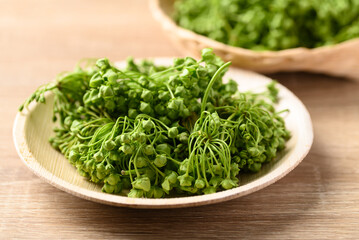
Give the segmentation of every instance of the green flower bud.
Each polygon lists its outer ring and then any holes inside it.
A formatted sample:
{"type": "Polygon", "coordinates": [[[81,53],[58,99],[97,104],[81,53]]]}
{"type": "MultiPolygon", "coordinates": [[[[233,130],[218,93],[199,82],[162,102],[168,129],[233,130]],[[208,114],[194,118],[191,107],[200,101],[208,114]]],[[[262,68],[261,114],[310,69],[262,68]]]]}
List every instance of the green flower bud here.
{"type": "Polygon", "coordinates": [[[88,173],[81,169],[77,169],[80,176],[87,178],[89,177],[89,174],[88,173]]]}
{"type": "Polygon", "coordinates": [[[102,188],[102,191],[108,193],[113,193],[115,190],[115,186],[111,185],[107,183],[105,183],[102,188]]]}
{"type": "Polygon", "coordinates": [[[152,130],[153,127],[154,129],[154,125],[153,121],[149,120],[145,120],[142,122],[142,126],[144,130],[148,133],[152,130]]]}
{"type": "Polygon", "coordinates": [[[190,116],[191,114],[190,110],[187,108],[183,108],[180,112],[181,117],[185,118],[190,116]]]}
{"type": "Polygon", "coordinates": [[[239,165],[236,163],[232,163],[230,169],[231,175],[232,177],[236,177],[239,173],[240,169],[239,170],[239,165]]]}
{"type": "Polygon", "coordinates": [[[211,186],[207,187],[203,190],[204,195],[205,194],[209,194],[216,193],[216,188],[211,186]]]}
{"type": "Polygon", "coordinates": [[[195,182],[195,187],[199,189],[201,189],[205,187],[206,185],[204,180],[202,179],[197,179],[195,182]]]}
{"type": "Polygon", "coordinates": [[[112,193],[116,194],[121,192],[123,188],[123,186],[121,182],[120,182],[116,184],[115,187],[114,192],[112,193]]]}
{"type": "Polygon", "coordinates": [[[165,179],[162,183],[161,185],[163,190],[167,192],[168,193],[172,188],[172,187],[168,179],[165,179]]]}
{"type": "Polygon", "coordinates": [[[154,154],[154,149],[153,145],[146,145],[143,149],[143,153],[146,155],[150,155],[154,154]]]}
{"type": "Polygon", "coordinates": [[[181,74],[180,75],[181,78],[185,78],[190,76],[191,74],[189,70],[190,69],[184,68],[181,74]]]}
{"type": "Polygon", "coordinates": [[[148,87],[146,86],[150,83],[149,82],[146,78],[147,77],[141,76],[138,80],[138,82],[144,87],[148,87]]]}
{"type": "Polygon", "coordinates": [[[79,132],[83,126],[81,122],[77,120],[74,120],[71,125],[70,130],[71,132],[75,133],[75,134],[79,132]]]}
{"type": "Polygon", "coordinates": [[[261,154],[258,158],[258,162],[260,163],[264,163],[266,161],[266,157],[267,158],[265,154],[261,154]]]}
{"type": "Polygon", "coordinates": [[[178,76],[170,76],[168,80],[168,83],[171,87],[175,87],[180,84],[180,82],[178,76]]]}
{"type": "Polygon", "coordinates": [[[267,157],[271,159],[275,157],[276,155],[277,149],[272,147],[269,147],[266,152],[267,157]]]}
{"type": "Polygon", "coordinates": [[[84,165],[83,167],[83,171],[84,170],[87,172],[92,172],[90,171],[94,170],[95,166],[95,162],[92,158],[91,160],[87,160],[84,165]]]}
{"type": "Polygon", "coordinates": [[[83,96],[83,101],[85,105],[89,105],[91,102],[90,95],[90,91],[87,91],[83,96]]]}
{"type": "Polygon", "coordinates": [[[246,150],[242,150],[239,154],[240,158],[243,159],[248,159],[248,152],[246,150]]]}
{"type": "Polygon", "coordinates": [[[117,73],[116,73],[111,69],[109,69],[103,76],[104,79],[108,81],[111,85],[113,85],[117,83],[116,80],[117,82],[118,77],[117,73]]]}
{"type": "Polygon", "coordinates": [[[167,163],[167,159],[165,155],[163,154],[159,155],[157,155],[154,161],[155,166],[159,167],[160,168],[166,165],[167,163]]]}
{"type": "Polygon", "coordinates": [[[100,88],[99,92],[101,97],[106,98],[110,98],[114,96],[114,93],[111,87],[110,86],[102,85],[100,88]]]}
{"type": "Polygon", "coordinates": [[[190,57],[185,57],[184,60],[184,64],[187,66],[193,65],[197,63],[197,62],[194,58],[190,57]]]}
{"type": "Polygon", "coordinates": [[[231,79],[226,85],[225,83],[225,91],[230,93],[233,94],[237,92],[238,90],[238,85],[236,81],[235,83],[235,81],[231,79]]]}
{"type": "Polygon", "coordinates": [[[111,164],[107,164],[109,165],[106,165],[105,170],[106,174],[109,174],[115,170],[115,169],[111,164]]]}
{"type": "Polygon", "coordinates": [[[262,164],[261,166],[261,163],[257,163],[255,162],[251,164],[249,164],[248,169],[253,172],[258,172],[261,168],[262,164]]]}
{"type": "Polygon", "coordinates": [[[178,86],[175,91],[174,95],[176,96],[185,98],[187,95],[187,91],[184,86],[178,86]]]}
{"type": "Polygon", "coordinates": [[[172,171],[170,171],[170,172],[166,177],[166,178],[171,184],[175,184],[177,181],[178,176],[176,172],[172,171]]]}
{"type": "Polygon", "coordinates": [[[153,168],[147,167],[145,169],[144,176],[147,176],[151,181],[155,181],[156,177],[156,173],[155,170],[151,169],[153,168]]]}
{"type": "Polygon", "coordinates": [[[192,186],[192,182],[194,179],[192,176],[188,175],[185,174],[185,175],[178,176],[177,178],[179,181],[180,182],[180,186],[186,187],[187,186],[192,186]]]}
{"type": "Polygon", "coordinates": [[[259,156],[261,153],[261,151],[256,147],[251,147],[247,149],[247,150],[250,155],[250,156],[255,157],[259,156]]]}
{"type": "Polygon", "coordinates": [[[131,189],[129,193],[128,192],[128,197],[133,198],[142,198],[144,196],[144,192],[143,190],[135,189],[131,189]]]}
{"type": "Polygon", "coordinates": [[[137,109],[140,103],[141,102],[137,99],[129,99],[131,100],[127,101],[128,109],[137,109]]]}
{"type": "Polygon", "coordinates": [[[131,142],[131,137],[129,133],[125,133],[121,135],[120,134],[120,139],[122,143],[127,144],[131,142]]]}
{"type": "Polygon", "coordinates": [[[239,156],[235,156],[232,158],[232,162],[239,163],[240,163],[241,159],[239,156]]]}
{"type": "Polygon", "coordinates": [[[213,165],[212,168],[212,172],[217,175],[222,175],[223,169],[224,168],[220,165],[213,165]]]}
{"type": "Polygon", "coordinates": [[[283,137],[282,137],[278,139],[279,143],[278,148],[278,150],[281,150],[285,148],[285,141],[283,137]]]}
{"type": "Polygon", "coordinates": [[[169,101],[167,106],[168,108],[168,109],[176,111],[178,111],[182,108],[183,104],[183,99],[177,99],[179,98],[175,99],[177,98],[173,99],[169,99],[171,100],[169,101]]]}
{"type": "Polygon", "coordinates": [[[239,185],[235,183],[232,179],[227,178],[225,179],[221,182],[221,186],[225,189],[227,190],[238,186],[239,185]]]}
{"type": "Polygon", "coordinates": [[[168,137],[163,134],[161,134],[158,136],[157,143],[163,143],[167,141],[168,139],[168,137]]]}
{"type": "Polygon", "coordinates": [[[160,103],[156,105],[155,108],[155,112],[160,115],[165,115],[167,113],[166,109],[163,105],[163,104],[160,103]]]}
{"type": "Polygon", "coordinates": [[[170,156],[171,152],[171,149],[169,145],[165,143],[161,144],[160,144],[156,146],[156,151],[160,153],[164,153],[170,156]]]}
{"type": "Polygon", "coordinates": [[[121,145],[122,141],[121,140],[121,135],[119,135],[115,137],[114,141],[116,145],[121,145]]]}
{"type": "Polygon", "coordinates": [[[93,103],[97,103],[100,99],[99,94],[99,90],[97,89],[92,89],[90,92],[90,101],[93,103]]]}
{"type": "Polygon", "coordinates": [[[169,129],[168,132],[168,137],[171,138],[176,138],[178,134],[178,128],[177,127],[173,127],[169,129]]]}
{"type": "Polygon", "coordinates": [[[151,188],[153,192],[153,197],[156,198],[161,198],[163,197],[165,193],[164,193],[163,189],[156,186],[155,186],[151,187],[151,188]]]}
{"type": "Polygon", "coordinates": [[[171,120],[170,120],[165,116],[161,117],[158,119],[167,126],[169,126],[171,124],[171,120]]]}
{"type": "Polygon", "coordinates": [[[106,172],[105,166],[103,162],[102,162],[96,165],[96,176],[100,179],[102,179],[107,175],[106,172]]]}
{"type": "Polygon", "coordinates": [[[223,180],[222,178],[218,176],[215,176],[211,178],[209,182],[209,184],[215,188],[219,187],[219,186],[223,180]]]}
{"type": "Polygon", "coordinates": [[[120,176],[119,174],[110,174],[105,180],[104,182],[109,184],[111,185],[115,185],[119,182],[121,181],[120,176]]]}
{"type": "Polygon", "coordinates": [[[144,102],[148,103],[152,101],[153,99],[153,95],[151,91],[149,90],[145,89],[142,91],[141,98],[142,98],[144,102]]]}
{"type": "Polygon", "coordinates": [[[139,156],[141,157],[137,157],[135,160],[135,164],[137,168],[142,168],[148,166],[148,163],[145,157],[139,156]]]}
{"type": "Polygon", "coordinates": [[[72,164],[73,164],[79,160],[80,156],[80,155],[77,151],[73,150],[70,150],[69,156],[68,158],[72,164]]]}
{"type": "Polygon", "coordinates": [[[137,110],[135,109],[130,108],[128,111],[128,117],[133,119],[136,118],[137,115],[139,114],[137,110]]]}
{"type": "Polygon", "coordinates": [[[190,160],[186,159],[182,161],[179,167],[178,173],[179,172],[180,174],[184,174],[186,173],[188,168],[189,168],[189,173],[193,170],[190,168],[189,167],[188,164],[189,166],[189,161],[190,160]]]}
{"type": "Polygon", "coordinates": [[[240,164],[239,162],[239,167],[240,169],[244,168],[244,167],[247,163],[248,162],[244,159],[241,159],[240,164]]]}
{"type": "Polygon", "coordinates": [[[125,144],[119,148],[121,149],[119,150],[123,151],[126,155],[130,155],[134,152],[134,148],[133,146],[128,144],[125,144]]]}
{"type": "Polygon", "coordinates": [[[137,140],[139,143],[146,143],[147,139],[147,135],[145,133],[141,132],[140,134],[139,132],[139,136],[137,140]]]}
{"type": "Polygon", "coordinates": [[[135,181],[134,180],[132,184],[135,189],[139,189],[144,191],[147,192],[149,191],[151,187],[151,183],[149,178],[147,177],[137,177],[135,181]]]}
{"type": "Polygon", "coordinates": [[[96,177],[96,174],[92,174],[91,176],[90,174],[90,181],[94,182],[95,183],[99,183],[100,181],[101,180],[96,177]]]}
{"type": "Polygon", "coordinates": [[[102,152],[98,152],[93,155],[95,156],[93,156],[96,162],[101,162],[102,161],[104,157],[102,152]]]}
{"type": "Polygon", "coordinates": [[[109,158],[114,161],[118,161],[121,160],[121,155],[116,151],[110,151],[109,154],[109,158]]]}
{"type": "Polygon", "coordinates": [[[100,171],[96,171],[96,176],[99,180],[103,180],[106,176],[106,174],[105,173],[100,171]]]}
{"type": "Polygon", "coordinates": [[[167,91],[163,91],[159,93],[158,98],[163,101],[167,101],[171,99],[170,93],[167,91]]]}
{"type": "Polygon", "coordinates": [[[140,89],[130,89],[127,93],[129,98],[132,99],[138,99],[140,96],[142,92],[142,90],[140,89]]]}
{"type": "Polygon", "coordinates": [[[170,110],[172,109],[168,110],[167,115],[169,118],[169,119],[176,120],[178,117],[179,112],[175,110],[170,110]]]}
{"type": "Polygon", "coordinates": [[[105,150],[109,151],[113,150],[116,146],[116,143],[112,140],[108,140],[106,141],[105,141],[103,146],[105,150]]]}
{"type": "Polygon", "coordinates": [[[104,70],[108,68],[110,66],[109,61],[107,58],[101,58],[103,59],[98,59],[96,62],[96,66],[102,70],[104,70]]]}
{"type": "Polygon", "coordinates": [[[70,127],[72,124],[73,119],[72,118],[71,116],[67,116],[64,120],[64,123],[65,125],[70,127]]]}
{"type": "Polygon", "coordinates": [[[183,143],[187,143],[188,142],[188,138],[189,136],[187,132],[183,132],[179,134],[178,133],[177,138],[178,140],[183,143]]]}
{"type": "Polygon", "coordinates": [[[173,62],[174,66],[178,66],[183,64],[184,63],[184,59],[182,58],[174,58],[173,62]]]}
{"type": "Polygon", "coordinates": [[[131,134],[131,140],[133,141],[137,141],[138,140],[140,136],[139,132],[135,132],[131,134]]]}
{"type": "Polygon", "coordinates": [[[141,112],[146,114],[151,115],[153,114],[153,110],[150,104],[146,102],[141,102],[140,106],[140,110],[141,112]]]}
{"type": "Polygon", "coordinates": [[[201,90],[197,84],[195,85],[193,85],[190,91],[191,91],[192,96],[196,98],[198,98],[201,92],[201,90]]]}
{"type": "Polygon", "coordinates": [[[92,88],[96,88],[100,86],[101,86],[101,85],[103,82],[103,80],[100,74],[98,73],[97,73],[93,75],[89,82],[89,86],[92,88]]]}
{"type": "Polygon", "coordinates": [[[110,111],[113,111],[116,107],[116,105],[114,101],[112,100],[105,100],[105,108],[110,111]]]}
{"type": "Polygon", "coordinates": [[[211,48],[205,48],[201,50],[201,54],[202,60],[207,61],[212,61],[215,57],[214,52],[213,54],[213,49],[211,48]]]}

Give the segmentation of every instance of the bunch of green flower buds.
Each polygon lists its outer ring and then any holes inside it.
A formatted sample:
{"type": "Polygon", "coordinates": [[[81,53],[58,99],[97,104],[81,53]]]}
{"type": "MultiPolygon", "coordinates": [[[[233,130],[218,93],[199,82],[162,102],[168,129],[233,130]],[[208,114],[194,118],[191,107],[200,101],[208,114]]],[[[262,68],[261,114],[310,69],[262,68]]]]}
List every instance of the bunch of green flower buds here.
{"type": "Polygon", "coordinates": [[[137,64],[130,58],[125,69],[117,68],[106,59],[100,59],[93,65],[76,69],[72,72],[60,75],[55,83],[51,83],[41,87],[20,107],[20,112],[33,101],[45,102],[45,93],[50,90],[54,95],[54,120],[60,123],[54,128],[55,136],[49,139],[53,147],[61,152],[78,171],[83,176],[95,183],[102,184],[102,192],[117,194],[127,193],[129,197],[159,198],[175,194],[208,194],[238,186],[238,175],[240,171],[259,171],[262,164],[275,158],[278,151],[284,148],[285,141],[290,137],[283,120],[272,105],[277,99],[278,91],[273,83],[269,85],[266,92],[259,94],[238,92],[237,85],[233,80],[223,83],[222,78],[230,63],[225,63],[213,53],[211,49],[203,49],[201,60],[197,61],[190,57],[174,59],[173,65],[168,67],[158,66],[147,60],[137,64]]]}

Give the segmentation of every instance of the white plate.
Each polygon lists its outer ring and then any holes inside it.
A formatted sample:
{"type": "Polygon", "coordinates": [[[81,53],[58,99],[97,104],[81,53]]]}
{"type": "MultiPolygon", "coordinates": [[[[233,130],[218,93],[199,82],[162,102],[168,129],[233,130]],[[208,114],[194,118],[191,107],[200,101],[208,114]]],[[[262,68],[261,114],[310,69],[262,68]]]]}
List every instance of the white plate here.
{"type": "MultiPolygon", "coordinates": [[[[292,135],[291,139],[287,142],[285,151],[274,161],[265,165],[258,174],[240,174],[241,185],[236,188],[212,194],[186,197],[156,199],[130,198],[123,196],[101,193],[101,186],[89,182],[78,174],[76,169],[58,152],[52,148],[48,142],[48,138],[53,135],[52,108],[53,101],[52,94],[48,94],[46,104],[32,103],[27,111],[17,114],[14,125],[13,134],[15,145],[19,155],[27,167],[35,174],[54,186],[73,195],[96,202],[112,205],[139,208],[173,208],[202,205],[225,201],[249,194],[259,190],[275,182],[291,171],[300,163],[310,150],[313,140],[313,134],[312,125],[309,113],[303,104],[295,95],[282,85],[278,84],[279,93],[281,100],[276,109],[290,109],[289,113],[285,115],[286,124],[292,135]]],[[[263,89],[272,80],[260,74],[232,68],[225,74],[225,79],[231,78],[238,82],[240,91],[263,89]]],[[[168,58],[158,58],[154,60],[158,64],[169,65],[173,61],[168,58]]]]}

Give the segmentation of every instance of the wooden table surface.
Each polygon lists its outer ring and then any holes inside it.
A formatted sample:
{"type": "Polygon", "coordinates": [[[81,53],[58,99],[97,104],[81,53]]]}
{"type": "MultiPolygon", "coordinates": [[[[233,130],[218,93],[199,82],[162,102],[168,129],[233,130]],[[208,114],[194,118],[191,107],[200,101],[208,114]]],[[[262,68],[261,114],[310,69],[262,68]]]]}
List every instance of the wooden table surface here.
{"type": "Polygon", "coordinates": [[[80,199],[59,190],[42,181],[26,168],[16,153],[12,139],[12,127],[17,108],[27,96],[33,92],[37,86],[54,78],[56,74],[64,70],[71,70],[78,60],[85,57],[108,57],[113,60],[121,60],[130,55],[138,57],[183,55],[175,49],[150,14],[145,0],[106,0],[59,0],[0,0],[0,148],[0,239],[18,238],[55,239],[61,238],[76,239],[80,238],[101,239],[117,238],[132,239],[188,239],[192,238],[245,239],[359,239],[359,82],[325,76],[300,73],[285,73],[273,75],[298,96],[308,108],[313,120],[315,136],[313,148],[303,162],[291,173],[276,183],[256,193],[231,201],[214,205],[182,209],[160,210],[139,210],[107,206],[80,199]]]}

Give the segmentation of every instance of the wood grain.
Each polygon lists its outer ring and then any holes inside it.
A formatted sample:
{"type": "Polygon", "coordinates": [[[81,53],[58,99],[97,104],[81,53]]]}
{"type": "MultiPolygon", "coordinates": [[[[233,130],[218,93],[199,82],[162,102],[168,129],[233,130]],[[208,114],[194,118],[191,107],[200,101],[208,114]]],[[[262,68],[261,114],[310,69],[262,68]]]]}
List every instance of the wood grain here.
{"type": "Polygon", "coordinates": [[[59,190],[40,180],[25,167],[17,155],[12,142],[11,130],[17,107],[37,86],[51,79],[59,72],[72,68],[80,58],[107,56],[112,59],[120,60],[131,54],[136,57],[181,55],[172,46],[150,15],[145,0],[122,1],[118,0],[99,1],[91,0],[76,1],[34,0],[30,1],[10,0],[0,0],[0,116],[0,226],[0,239],[22,238],[51,239],[77,239],[81,238],[98,239],[120,238],[125,239],[181,239],[185,238],[250,239],[357,239],[359,235],[359,93],[359,84],[348,80],[317,75],[298,73],[279,74],[274,76],[301,98],[310,111],[314,125],[315,138],[313,148],[307,157],[294,171],[278,182],[254,194],[224,203],[203,207],[167,210],[139,210],[106,206],[77,198],[59,190]]]}

